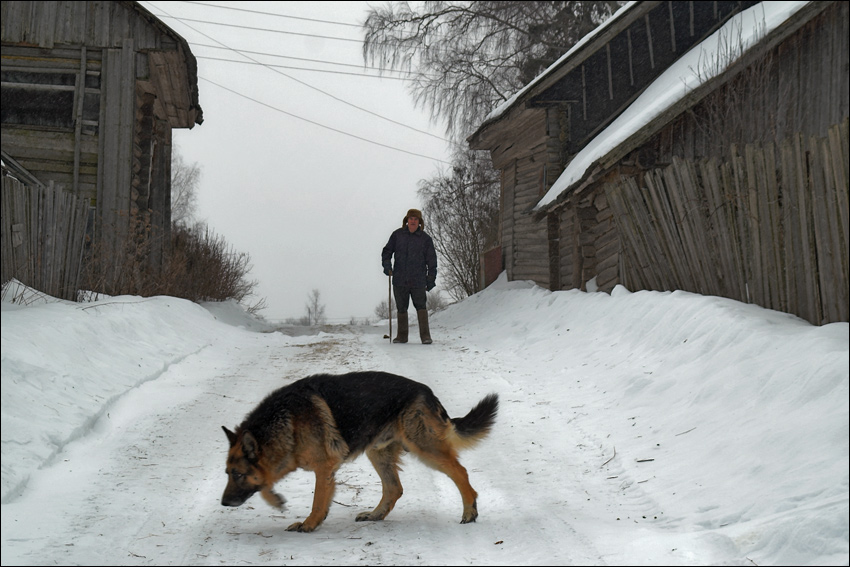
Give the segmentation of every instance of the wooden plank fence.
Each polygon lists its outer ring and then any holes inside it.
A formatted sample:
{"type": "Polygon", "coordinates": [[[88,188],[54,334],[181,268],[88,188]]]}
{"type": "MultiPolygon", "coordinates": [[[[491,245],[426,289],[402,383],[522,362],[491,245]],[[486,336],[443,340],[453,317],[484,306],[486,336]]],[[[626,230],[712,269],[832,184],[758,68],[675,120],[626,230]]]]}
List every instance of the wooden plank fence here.
{"type": "Polygon", "coordinates": [[[3,174],[2,186],[2,280],[4,284],[14,278],[27,285],[51,296],[69,300],[76,300],[80,276],[89,210],[88,201],[54,186],[52,182],[46,187],[32,187],[24,185],[14,178],[3,174]]]}
{"type": "Polygon", "coordinates": [[[722,164],[713,159],[696,162],[675,158],[669,167],[647,172],[640,186],[635,177],[626,177],[605,187],[617,223],[621,249],[621,281],[630,289],[684,290],[702,294],[722,296],[797,315],[817,325],[850,320],[850,288],[848,238],[848,120],[833,127],[825,138],[796,136],[776,148],[772,145],[733,148],[734,158],[722,164]]]}

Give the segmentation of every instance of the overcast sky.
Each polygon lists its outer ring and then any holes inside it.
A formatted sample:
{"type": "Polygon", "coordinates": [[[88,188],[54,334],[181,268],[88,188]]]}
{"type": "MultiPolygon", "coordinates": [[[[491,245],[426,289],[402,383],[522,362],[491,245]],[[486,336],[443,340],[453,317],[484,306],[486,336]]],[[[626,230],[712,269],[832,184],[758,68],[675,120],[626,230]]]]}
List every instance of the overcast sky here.
{"type": "Polygon", "coordinates": [[[204,221],[237,252],[249,253],[253,267],[247,279],[259,281],[256,292],[269,306],[259,314],[270,320],[304,316],[309,293],[318,288],[330,323],[348,322],[351,317],[374,317],[374,308],[388,296],[388,282],[381,269],[380,253],[392,230],[399,227],[408,208],[423,206],[416,195],[419,180],[432,177],[449,163],[451,146],[443,139],[444,127],[431,121],[427,110],[415,107],[406,82],[365,68],[362,53],[362,25],[369,6],[368,2],[145,2],[140,3],[187,40],[198,61],[199,95],[205,122],[190,130],[174,130],[174,142],[187,164],[197,163],[201,171],[198,219],[204,221]]]}

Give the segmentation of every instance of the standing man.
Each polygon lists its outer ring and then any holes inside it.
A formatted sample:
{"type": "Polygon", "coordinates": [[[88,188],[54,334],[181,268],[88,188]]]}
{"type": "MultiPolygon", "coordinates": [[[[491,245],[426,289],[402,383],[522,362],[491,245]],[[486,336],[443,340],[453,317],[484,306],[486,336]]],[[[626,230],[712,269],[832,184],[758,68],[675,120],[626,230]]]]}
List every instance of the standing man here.
{"type": "Polygon", "coordinates": [[[417,313],[421,342],[425,344],[432,344],[430,334],[426,304],[426,292],[434,288],[437,268],[437,258],[432,238],[424,232],[424,223],[421,212],[416,209],[410,209],[403,220],[402,227],[393,231],[382,253],[382,262],[384,274],[393,277],[393,291],[398,312],[398,334],[393,343],[408,343],[408,308],[411,298],[417,313]],[[394,265],[390,264],[394,254],[395,258],[394,265]]]}

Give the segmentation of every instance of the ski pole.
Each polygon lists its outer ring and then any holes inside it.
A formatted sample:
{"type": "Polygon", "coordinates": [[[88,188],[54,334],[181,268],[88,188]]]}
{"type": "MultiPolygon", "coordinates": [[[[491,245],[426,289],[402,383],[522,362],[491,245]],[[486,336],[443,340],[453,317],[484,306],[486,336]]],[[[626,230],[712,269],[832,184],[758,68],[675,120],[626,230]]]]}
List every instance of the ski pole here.
{"type": "Polygon", "coordinates": [[[390,344],[392,344],[392,282],[392,275],[391,270],[388,276],[388,284],[389,282],[388,291],[388,302],[389,324],[389,336],[390,344]]]}

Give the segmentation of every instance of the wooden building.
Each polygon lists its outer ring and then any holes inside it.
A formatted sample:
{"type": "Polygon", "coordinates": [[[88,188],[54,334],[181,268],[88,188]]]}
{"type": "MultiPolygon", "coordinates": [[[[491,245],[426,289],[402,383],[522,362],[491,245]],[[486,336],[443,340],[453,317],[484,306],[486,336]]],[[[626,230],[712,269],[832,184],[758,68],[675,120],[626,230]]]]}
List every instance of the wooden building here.
{"type": "Polygon", "coordinates": [[[196,60],[184,39],[135,1],[5,1],[0,6],[0,28],[2,43],[2,150],[43,185],[52,183],[90,202],[90,236],[114,257],[115,266],[125,265],[127,253],[135,255],[135,262],[159,267],[169,247],[171,219],[171,149],[173,128],[191,128],[204,120],[198,97],[196,60]]]}
{"type": "Polygon", "coordinates": [[[848,114],[848,7],[838,2],[795,2],[763,4],[759,2],[631,2],[491,115],[468,140],[472,148],[488,150],[502,177],[501,258],[509,280],[526,279],[553,290],[575,288],[608,291],[620,283],[629,289],[682,290],[729,297],[792,313],[817,323],[848,320],[846,125],[848,114]],[[693,64],[686,70],[698,79],[687,89],[669,78],[710,43],[718,59],[693,64]],[[727,185],[711,182],[724,174],[751,177],[733,196],[727,185]],[[677,88],[682,93],[664,105],[655,104],[677,88]],[[827,188],[813,187],[817,177],[830,179],[827,188]],[[753,172],[763,158],[762,174],[753,172]]]}

